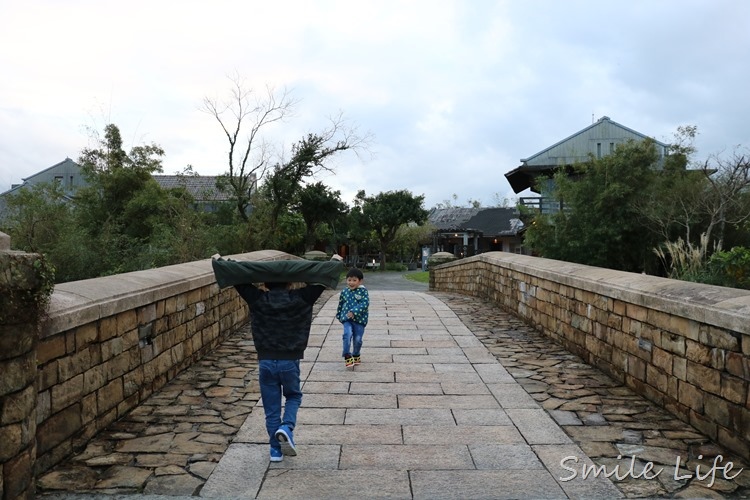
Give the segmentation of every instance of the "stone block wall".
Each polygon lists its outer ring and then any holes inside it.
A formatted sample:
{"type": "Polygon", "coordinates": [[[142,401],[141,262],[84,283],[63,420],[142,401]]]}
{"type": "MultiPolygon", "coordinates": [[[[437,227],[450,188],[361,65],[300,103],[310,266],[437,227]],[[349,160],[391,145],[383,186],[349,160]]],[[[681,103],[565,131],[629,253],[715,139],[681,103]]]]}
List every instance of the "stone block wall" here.
{"type": "MultiPolygon", "coordinates": [[[[30,460],[33,470],[25,477],[33,486],[33,477],[47,470],[84,446],[98,432],[128,412],[244,324],[248,317],[248,307],[232,287],[219,291],[209,259],[149,270],[55,285],[45,321],[33,344],[28,344],[28,353],[18,353],[24,359],[17,362],[19,378],[28,381],[31,388],[13,388],[23,401],[31,400],[32,411],[20,422],[0,427],[3,453],[8,454],[0,480],[0,498],[16,498],[8,495],[10,487],[17,488],[18,469],[30,460]],[[5,438],[29,440],[25,445],[7,447],[5,438]],[[26,454],[34,458],[25,461],[26,454]]],[[[269,250],[231,256],[239,260],[277,260],[298,258],[285,253],[269,250]]],[[[0,354],[0,367],[6,376],[5,358],[0,354]]],[[[4,411],[2,415],[4,421],[12,414],[4,411]]]]}
{"type": "Polygon", "coordinates": [[[750,291],[693,283],[502,252],[492,252],[431,268],[430,290],[466,294],[494,302],[603,371],[674,414],[720,444],[746,458],[750,456],[750,291]]]}
{"type": "Polygon", "coordinates": [[[32,314],[31,308],[36,308],[35,296],[42,288],[37,272],[40,255],[10,251],[10,238],[0,232],[0,499],[32,499],[35,495],[33,472],[37,452],[35,439],[36,425],[36,351],[39,334],[39,318],[32,314]]]}

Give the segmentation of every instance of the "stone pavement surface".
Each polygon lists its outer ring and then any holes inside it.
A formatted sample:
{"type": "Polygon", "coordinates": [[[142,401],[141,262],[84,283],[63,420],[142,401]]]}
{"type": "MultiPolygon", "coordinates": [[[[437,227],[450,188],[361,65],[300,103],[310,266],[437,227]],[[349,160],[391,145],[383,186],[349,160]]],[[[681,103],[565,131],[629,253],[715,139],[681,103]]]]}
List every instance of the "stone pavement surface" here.
{"type": "Polygon", "coordinates": [[[749,498],[750,471],[745,470],[732,480],[724,480],[720,468],[714,481],[689,477],[701,463],[701,476],[709,471],[717,455],[734,462],[733,476],[743,465],[691,428],[585,364],[511,316],[482,301],[456,295],[426,292],[426,284],[399,284],[401,291],[379,278],[378,273],[366,273],[365,282],[371,290],[371,321],[366,331],[362,366],[346,370],[340,357],[341,326],[333,321],[337,292],[326,292],[318,304],[311,340],[303,366],[304,396],[296,433],[299,455],[271,465],[257,386],[257,366],[249,326],[241,330],[151,398],[91,441],[84,451],[38,479],[38,496],[53,498],[200,496],[207,498],[339,498],[355,496],[409,498],[609,498],[624,497],[701,498],[749,498]],[[618,468],[619,478],[583,477],[583,464],[618,468]],[[636,478],[650,464],[662,473],[652,479],[636,478]],[[678,456],[682,466],[675,480],[674,467],[678,456]]]}

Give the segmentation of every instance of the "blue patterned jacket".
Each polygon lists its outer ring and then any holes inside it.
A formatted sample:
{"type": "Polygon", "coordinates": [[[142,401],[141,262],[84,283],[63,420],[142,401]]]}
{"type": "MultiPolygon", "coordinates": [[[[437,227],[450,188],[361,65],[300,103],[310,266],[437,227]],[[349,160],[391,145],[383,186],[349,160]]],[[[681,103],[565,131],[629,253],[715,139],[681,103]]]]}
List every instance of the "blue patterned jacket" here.
{"type": "Polygon", "coordinates": [[[359,287],[353,290],[347,287],[342,290],[340,294],[338,308],[337,306],[336,318],[342,323],[350,321],[366,326],[368,321],[369,299],[369,294],[367,289],[362,284],[359,287]],[[352,319],[347,318],[347,313],[351,311],[355,317],[352,319]]]}

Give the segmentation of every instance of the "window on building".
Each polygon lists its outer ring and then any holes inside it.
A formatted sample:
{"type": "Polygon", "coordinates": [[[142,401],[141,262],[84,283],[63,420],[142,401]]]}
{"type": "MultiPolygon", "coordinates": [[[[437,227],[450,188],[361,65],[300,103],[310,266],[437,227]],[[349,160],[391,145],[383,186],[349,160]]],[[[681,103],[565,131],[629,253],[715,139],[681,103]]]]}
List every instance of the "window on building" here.
{"type": "Polygon", "coordinates": [[[58,185],[63,185],[64,177],[62,176],[55,176],[54,179],[55,183],[60,184],[58,185]]]}
{"type": "Polygon", "coordinates": [[[612,141],[609,146],[609,153],[612,154],[614,153],[615,145],[614,141],[613,143],[612,141]]]}
{"type": "Polygon", "coordinates": [[[602,145],[601,143],[597,143],[597,158],[601,158],[602,156],[602,145]]]}

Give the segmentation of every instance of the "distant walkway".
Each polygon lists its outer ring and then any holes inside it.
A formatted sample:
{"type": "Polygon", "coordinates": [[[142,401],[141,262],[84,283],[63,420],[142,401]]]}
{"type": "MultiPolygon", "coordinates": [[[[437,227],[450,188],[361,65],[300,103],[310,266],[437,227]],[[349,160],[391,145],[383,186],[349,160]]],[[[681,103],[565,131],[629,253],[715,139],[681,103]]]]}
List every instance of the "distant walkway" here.
{"type": "Polygon", "coordinates": [[[366,273],[365,282],[371,290],[373,305],[363,353],[363,364],[348,372],[339,358],[340,326],[332,321],[337,292],[327,291],[318,303],[311,345],[304,362],[305,392],[297,435],[300,456],[269,465],[262,409],[258,407],[257,366],[249,326],[242,329],[123,418],[96,436],[84,451],[39,478],[38,496],[58,499],[99,498],[153,498],[202,496],[208,498],[325,498],[375,497],[420,498],[612,498],[618,496],[660,498],[750,498],[750,469],[690,427],[580,360],[515,318],[482,301],[452,294],[426,293],[427,285],[406,280],[398,273],[366,273]],[[589,457],[597,464],[626,469],[635,455],[637,473],[649,462],[666,470],[653,480],[627,478],[612,484],[605,480],[560,481],[571,474],[558,463],[566,456],[589,457]],[[685,479],[700,464],[704,474],[719,454],[745,470],[732,481],[685,479]],[[678,455],[684,467],[674,479],[673,466],[678,455]],[[402,285],[406,291],[387,289],[402,285]]]}

